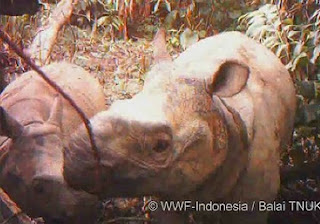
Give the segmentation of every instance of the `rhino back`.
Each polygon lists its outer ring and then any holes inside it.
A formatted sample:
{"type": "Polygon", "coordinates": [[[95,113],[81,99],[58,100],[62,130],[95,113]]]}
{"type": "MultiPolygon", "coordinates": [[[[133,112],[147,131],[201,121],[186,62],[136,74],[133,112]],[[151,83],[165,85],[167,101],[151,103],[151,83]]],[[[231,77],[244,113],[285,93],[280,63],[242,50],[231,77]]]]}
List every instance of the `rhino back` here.
{"type": "Polygon", "coordinates": [[[272,52],[262,45],[238,32],[226,32],[203,40],[194,45],[189,48],[177,58],[174,62],[184,76],[190,76],[193,78],[206,79],[210,79],[217,67],[225,61],[231,60],[244,65],[248,67],[250,72],[248,80],[245,87],[240,93],[230,97],[221,97],[225,104],[237,111],[244,122],[247,129],[249,143],[248,154],[248,162],[244,173],[242,173],[237,186],[229,197],[234,198],[242,198],[246,200],[257,199],[262,199],[269,200],[274,198],[279,186],[279,169],[278,165],[280,148],[284,148],[291,138],[295,111],[295,92],[293,83],[289,74],[282,63],[272,52]],[[227,47],[224,43],[228,43],[227,47]]]}
{"type": "MultiPolygon", "coordinates": [[[[1,104],[4,108],[22,124],[26,124],[37,121],[42,122],[46,121],[48,118],[51,106],[56,95],[57,95],[57,91],[50,86],[34,71],[30,71],[23,74],[6,88],[0,96],[1,104]]],[[[104,96],[100,85],[90,74],[80,67],[66,62],[61,62],[59,63],[54,63],[47,66],[43,67],[43,71],[67,93],[85,113],[89,117],[91,117],[98,112],[105,109],[105,105],[104,96]]],[[[67,101],[63,98],[63,107],[62,126],[64,135],[69,135],[80,123],[80,117],[67,101]]]]}

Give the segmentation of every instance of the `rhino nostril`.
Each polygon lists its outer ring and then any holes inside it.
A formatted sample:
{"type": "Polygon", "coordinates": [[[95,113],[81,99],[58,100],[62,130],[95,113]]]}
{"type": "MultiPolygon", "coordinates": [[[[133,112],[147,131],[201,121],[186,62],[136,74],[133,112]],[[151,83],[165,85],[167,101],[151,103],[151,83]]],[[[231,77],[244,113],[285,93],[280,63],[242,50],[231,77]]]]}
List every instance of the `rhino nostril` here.
{"type": "Polygon", "coordinates": [[[167,140],[163,139],[158,139],[155,146],[153,147],[153,151],[154,151],[158,153],[164,152],[165,151],[169,148],[170,144],[171,143],[167,140]]]}

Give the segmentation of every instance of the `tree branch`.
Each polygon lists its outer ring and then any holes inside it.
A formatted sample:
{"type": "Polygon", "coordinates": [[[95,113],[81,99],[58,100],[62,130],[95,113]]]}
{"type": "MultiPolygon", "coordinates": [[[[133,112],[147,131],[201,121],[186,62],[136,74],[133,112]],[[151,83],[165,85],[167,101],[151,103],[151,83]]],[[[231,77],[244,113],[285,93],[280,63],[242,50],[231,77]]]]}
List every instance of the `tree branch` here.
{"type": "Polygon", "coordinates": [[[46,21],[47,25],[41,27],[38,33],[34,39],[30,47],[26,51],[30,56],[32,58],[37,62],[35,63],[42,65],[47,63],[50,54],[52,50],[59,31],[62,27],[64,25],[69,21],[73,11],[74,6],[77,4],[78,0],[61,0],[50,16],[46,21]]]}

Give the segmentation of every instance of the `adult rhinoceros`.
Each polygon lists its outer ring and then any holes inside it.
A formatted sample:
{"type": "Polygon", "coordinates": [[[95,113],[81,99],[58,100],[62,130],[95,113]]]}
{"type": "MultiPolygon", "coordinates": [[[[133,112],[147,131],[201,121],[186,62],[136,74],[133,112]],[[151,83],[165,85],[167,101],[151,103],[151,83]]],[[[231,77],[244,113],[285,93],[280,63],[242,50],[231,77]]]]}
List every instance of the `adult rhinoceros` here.
{"type": "Polygon", "coordinates": [[[82,126],[73,134],[65,151],[64,173],[67,181],[72,187],[107,196],[125,196],[156,195],[163,199],[188,200],[204,202],[239,203],[249,203],[248,211],[236,212],[226,212],[222,214],[222,223],[266,223],[266,212],[251,211],[253,203],[262,200],[269,202],[275,199],[279,186],[279,149],[286,147],[292,133],[295,110],[295,91],[290,75],[277,57],[268,49],[238,32],[226,32],[200,41],[189,48],[173,61],[165,58],[155,65],[148,74],[143,90],[131,99],[114,102],[108,111],[100,112],[91,120],[102,163],[97,167],[91,148],[86,129],[82,126]],[[100,168],[101,178],[96,179],[96,170],[100,168]]]}

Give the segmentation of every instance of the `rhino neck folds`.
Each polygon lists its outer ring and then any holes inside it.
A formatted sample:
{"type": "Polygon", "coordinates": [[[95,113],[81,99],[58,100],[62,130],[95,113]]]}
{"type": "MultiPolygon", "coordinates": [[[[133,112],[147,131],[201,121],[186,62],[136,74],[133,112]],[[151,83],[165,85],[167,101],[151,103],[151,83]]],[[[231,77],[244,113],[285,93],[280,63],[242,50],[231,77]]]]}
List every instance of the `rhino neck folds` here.
{"type": "Polygon", "coordinates": [[[226,200],[226,196],[229,196],[232,191],[237,185],[238,181],[241,177],[246,171],[246,166],[248,158],[249,152],[249,142],[246,127],[238,112],[237,112],[231,107],[226,104],[222,98],[218,97],[213,97],[214,105],[221,109],[222,119],[225,125],[227,137],[227,141],[226,145],[227,149],[227,155],[224,163],[205,181],[197,188],[194,195],[197,195],[198,199],[204,200],[208,199],[207,195],[215,195],[215,198],[210,198],[210,200],[226,200]],[[227,176],[231,176],[235,178],[225,178],[227,176]]]}
{"type": "Polygon", "coordinates": [[[220,99],[222,103],[226,109],[232,116],[232,121],[235,126],[236,130],[230,130],[238,133],[235,134],[239,135],[240,139],[241,144],[242,142],[243,147],[241,147],[245,150],[248,150],[249,144],[248,132],[245,124],[240,115],[236,110],[231,107],[227,105],[223,99],[220,99]]]}

